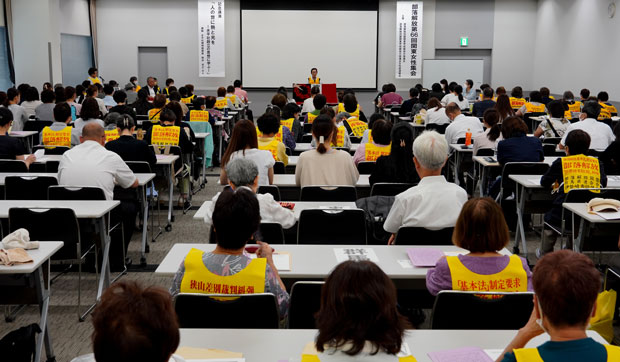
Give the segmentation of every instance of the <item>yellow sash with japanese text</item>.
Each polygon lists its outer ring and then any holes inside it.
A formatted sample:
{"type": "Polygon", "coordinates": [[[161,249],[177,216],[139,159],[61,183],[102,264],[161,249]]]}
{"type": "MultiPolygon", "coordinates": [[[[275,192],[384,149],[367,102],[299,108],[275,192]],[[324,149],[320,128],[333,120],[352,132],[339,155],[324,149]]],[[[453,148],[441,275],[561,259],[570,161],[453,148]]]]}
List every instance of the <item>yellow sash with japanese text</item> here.
{"type": "Polygon", "coordinates": [[[510,100],[511,108],[516,109],[518,109],[522,107],[526,102],[524,98],[520,98],[510,97],[509,100],[510,100]]]}
{"type": "Polygon", "coordinates": [[[508,265],[501,271],[494,274],[484,275],[475,273],[466,268],[457,256],[448,256],[447,260],[451,275],[452,281],[452,290],[491,292],[523,292],[527,291],[527,274],[523,267],[522,262],[518,255],[511,255],[508,265]]]}
{"type": "Polygon", "coordinates": [[[317,115],[315,115],[311,113],[308,113],[307,115],[307,119],[308,123],[312,124],[315,118],[319,116],[317,115]]]}
{"type": "Polygon", "coordinates": [[[336,147],[344,147],[344,139],[346,131],[346,129],[344,126],[340,126],[338,127],[337,128],[337,133],[335,141],[336,142],[332,141],[332,145],[336,147]]]}
{"type": "Polygon", "coordinates": [[[564,191],[566,193],[573,189],[592,188],[596,188],[600,187],[600,169],[599,160],[593,157],[582,155],[577,155],[573,156],[567,156],[562,158],[562,164],[564,191]]]}
{"type": "Polygon", "coordinates": [[[228,294],[245,294],[264,293],[266,265],[266,258],[260,258],[252,259],[246,267],[237,273],[229,276],[220,276],[209,271],[205,266],[202,259],[203,251],[192,248],[186,257],[184,263],[185,271],[181,282],[180,289],[180,293],[228,294]]]}
{"type": "Polygon", "coordinates": [[[570,110],[566,110],[568,111],[565,111],[564,116],[564,118],[569,119],[569,120],[572,119],[572,114],[570,110]]]}
{"type": "MultiPolygon", "coordinates": [[[[545,362],[540,355],[537,348],[521,348],[519,349],[514,349],[513,351],[517,362],[545,362]]],[[[604,346],[607,352],[607,362],[616,361],[620,361],[620,347],[605,344],[604,346]]]]}
{"type": "Polygon", "coordinates": [[[210,116],[208,111],[198,110],[193,110],[191,111],[190,112],[190,122],[208,122],[209,120],[209,116],[210,116]]]}
{"type": "Polygon", "coordinates": [[[160,116],[162,109],[158,108],[154,108],[150,110],[149,109],[148,116],[149,120],[156,121],[160,120],[160,116]]]}
{"type": "Polygon", "coordinates": [[[581,110],[582,103],[578,101],[576,101],[572,104],[568,104],[568,110],[571,112],[580,112],[581,110]]]}
{"type": "Polygon", "coordinates": [[[535,112],[539,113],[541,112],[545,112],[545,104],[535,105],[533,103],[527,102],[526,104],[525,102],[526,111],[527,113],[531,113],[535,112]]]}
{"type": "Polygon", "coordinates": [[[272,141],[265,146],[261,146],[260,143],[258,149],[269,151],[272,155],[274,159],[274,160],[279,161],[278,156],[278,145],[281,142],[274,138],[272,141]]]}
{"type": "Polygon", "coordinates": [[[114,130],[105,130],[106,142],[106,143],[117,139],[121,137],[120,136],[117,129],[112,129],[114,130]]]}
{"type": "Polygon", "coordinates": [[[193,100],[194,96],[191,97],[181,98],[181,102],[185,104],[191,104],[193,100]]]}
{"type": "Polygon", "coordinates": [[[362,137],[364,133],[368,128],[368,124],[362,121],[361,121],[356,117],[352,117],[348,119],[347,118],[347,122],[351,128],[353,135],[358,137],[362,137]]]}
{"type": "Polygon", "coordinates": [[[236,95],[229,95],[225,97],[227,98],[225,99],[229,99],[231,102],[232,103],[234,104],[236,101],[236,95]]]}
{"type": "MultiPolygon", "coordinates": [[[[359,103],[355,111],[351,113],[347,112],[348,113],[353,117],[359,118],[360,108],[359,103]]],[[[337,113],[346,112],[343,102],[338,104],[337,113]]]]}
{"type": "MultiPolygon", "coordinates": [[[[274,139],[280,142],[282,142],[283,138],[283,129],[282,125],[281,125],[278,132],[274,137],[274,139]]],[[[256,127],[257,136],[260,137],[263,135],[261,131],[256,127]]]]}
{"type": "Polygon", "coordinates": [[[215,103],[215,108],[222,109],[227,107],[228,103],[226,98],[220,100],[217,100],[215,103]]]}
{"type": "Polygon", "coordinates": [[[180,130],[180,126],[172,126],[164,127],[159,125],[155,125],[152,127],[151,140],[151,144],[161,146],[171,145],[175,146],[179,146],[180,130]]]}
{"type": "Polygon", "coordinates": [[[365,161],[375,161],[381,156],[385,155],[389,155],[391,150],[391,145],[384,146],[380,147],[376,145],[373,143],[367,143],[365,146],[365,161]]]}
{"type": "Polygon", "coordinates": [[[288,118],[290,119],[282,120],[280,122],[281,125],[286,127],[290,130],[292,130],[293,122],[294,122],[294,118],[288,118]]]}
{"type": "Polygon", "coordinates": [[[71,141],[72,127],[68,126],[58,131],[53,130],[48,126],[43,129],[42,134],[42,141],[44,146],[56,146],[71,147],[71,141]]]}

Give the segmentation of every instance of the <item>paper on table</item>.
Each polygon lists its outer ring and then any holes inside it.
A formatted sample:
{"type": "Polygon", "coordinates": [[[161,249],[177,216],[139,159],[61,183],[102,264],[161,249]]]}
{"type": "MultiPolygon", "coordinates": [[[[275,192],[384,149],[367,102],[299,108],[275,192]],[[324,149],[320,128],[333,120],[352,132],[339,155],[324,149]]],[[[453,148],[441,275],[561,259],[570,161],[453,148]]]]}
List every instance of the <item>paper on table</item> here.
{"type": "Polygon", "coordinates": [[[35,151],[34,155],[38,160],[44,158],[45,152],[43,149],[38,149],[40,150],[35,151]]]}
{"type": "Polygon", "coordinates": [[[156,157],[158,159],[164,159],[166,156],[167,155],[157,154],[156,157]]]}
{"type": "Polygon", "coordinates": [[[403,259],[401,260],[397,260],[401,267],[405,269],[413,269],[413,265],[409,259],[403,259]]]}
{"type": "MultiPolygon", "coordinates": [[[[290,253],[287,253],[282,252],[278,253],[274,253],[272,256],[275,266],[278,271],[290,271],[291,269],[291,264],[290,260],[291,258],[290,253]]],[[[253,259],[257,257],[258,256],[254,253],[250,254],[246,254],[253,259]]]]}
{"type": "Polygon", "coordinates": [[[611,212],[596,212],[597,215],[606,220],[613,220],[620,219],[620,211],[613,211],[611,212]]]}
{"type": "Polygon", "coordinates": [[[463,362],[493,362],[489,355],[480,348],[476,347],[465,347],[463,348],[448,350],[433,352],[428,353],[428,355],[433,362],[452,362],[456,361],[463,362]]]}
{"type": "Polygon", "coordinates": [[[444,253],[440,250],[436,248],[410,248],[406,250],[412,264],[417,267],[434,267],[439,259],[444,256],[444,253]]]}
{"type": "Polygon", "coordinates": [[[532,178],[527,179],[527,180],[530,184],[539,185],[540,185],[540,183],[541,177],[539,176],[540,177],[532,178]]]}
{"type": "Polygon", "coordinates": [[[358,261],[362,261],[369,260],[378,263],[379,261],[377,256],[375,252],[372,248],[333,248],[335,255],[338,262],[342,262],[350,260],[358,261]]]}
{"type": "Polygon", "coordinates": [[[224,350],[187,347],[178,347],[180,348],[174,353],[182,357],[187,361],[205,361],[207,360],[211,362],[214,361],[238,361],[242,362],[245,361],[242,353],[226,351],[224,350]]]}
{"type": "Polygon", "coordinates": [[[503,350],[501,349],[485,349],[484,352],[491,357],[491,359],[495,361],[496,360],[502,355],[503,350]]]}

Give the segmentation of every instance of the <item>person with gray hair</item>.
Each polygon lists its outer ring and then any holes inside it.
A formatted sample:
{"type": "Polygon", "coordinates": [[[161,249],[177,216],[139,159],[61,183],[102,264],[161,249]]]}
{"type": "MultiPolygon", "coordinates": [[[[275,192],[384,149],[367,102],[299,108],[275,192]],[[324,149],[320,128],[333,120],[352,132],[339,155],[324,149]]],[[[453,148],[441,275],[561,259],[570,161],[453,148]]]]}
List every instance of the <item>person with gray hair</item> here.
{"type": "MultiPolygon", "coordinates": [[[[238,157],[229,161],[226,165],[225,170],[227,175],[228,183],[231,189],[235,190],[242,187],[251,189],[255,193],[259,203],[261,220],[268,223],[277,223],[281,224],[283,229],[287,229],[293,227],[296,222],[294,214],[291,210],[283,207],[275,200],[271,194],[265,194],[257,193],[259,185],[259,169],[255,162],[250,159],[238,157]]],[[[212,224],[212,215],[217,201],[221,193],[217,193],[212,199],[212,201],[208,206],[204,217],[204,221],[209,229],[212,224]]],[[[268,239],[263,241],[269,242],[268,239]]]]}
{"type": "Polygon", "coordinates": [[[398,229],[402,227],[422,227],[433,230],[454,227],[462,207],[468,199],[466,191],[455,184],[447,182],[441,171],[448,157],[448,144],[444,136],[434,131],[425,131],[413,142],[413,159],[417,172],[421,179],[419,184],[396,196],[393,204],[384,224],[384,229],[393,234],[388,243],[393,244],[398,229]]]}
{"type": "Polygon", "coordinates": [[[577,129],[582,130],[588,134],[591,138],[590,149],[599,152],[604,152],[611,143],[615,140],[615,136],[611,128],[606,124],[597,120],[598,117],[601,111],[601,105],[595,101],[587,101],[584,104],[579,117],[580,121],[573,123],[567,128],[559,145],[559,149],[564,149],[567,135],[572,131],[577,129]]]}

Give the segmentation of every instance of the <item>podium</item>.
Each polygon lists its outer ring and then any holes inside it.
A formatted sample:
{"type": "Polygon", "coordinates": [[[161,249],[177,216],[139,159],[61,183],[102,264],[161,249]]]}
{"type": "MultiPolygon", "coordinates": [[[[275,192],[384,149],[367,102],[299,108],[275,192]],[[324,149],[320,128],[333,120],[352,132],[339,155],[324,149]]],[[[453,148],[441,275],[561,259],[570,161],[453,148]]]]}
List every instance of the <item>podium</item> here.
{"type": "MultiPolygon", "coordinates": [[[[293,96],[297,104],[301,104],[306,99],[310,98],[310,90],[313,85],[307,84],[297,84],[298,88],[293,86],[293,96]]],[[[325,96],[327,100],[327,104],[338,104],[337,92],[337,88],[335,82],[330,84],[320,84],[321,89],[321,93],[325,96]]]]}

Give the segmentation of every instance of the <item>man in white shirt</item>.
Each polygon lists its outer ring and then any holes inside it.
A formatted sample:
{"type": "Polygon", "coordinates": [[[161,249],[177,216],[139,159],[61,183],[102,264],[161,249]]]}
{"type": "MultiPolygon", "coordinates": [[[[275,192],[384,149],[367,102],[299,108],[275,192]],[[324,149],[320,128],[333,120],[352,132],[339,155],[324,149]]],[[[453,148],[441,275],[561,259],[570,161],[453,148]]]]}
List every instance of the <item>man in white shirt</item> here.
{"type": "Polygon", "coordinates": [[[155,78],[153,77],[148,77],[147,80],[147,85],[144,87],[147,91],[149,100],[153,100],[151,99],[155,97],[155,95],[160,93],[160,89],[159,88],[156,84],[155,78]]]}
{"type": "Polygon", "coordinates": [[[393,244],[398,229],[402,227],[424,227],[428,229],[435,230],[454,226],[462,207],[467,200],[467,194],[465,190],[455,184],[447,182],[445,178],[440,174],[448,156],[448,145],[444,137],[435,131],[426,131],[415,139],[413,146],[414,162],[417,172],[421,179],[418,185],[396,196],[393,204],[384,224],[384,230],[392,234],[388,244],[393,244]]]}
{"type": "Polygon", "coordinates": [[[451,123],[446,129],[445,134],[445,138],[448,144],[456,144],[459,138],[465,138],[467,132],[472,132],[472,137],[479,133],[483,133],[483,126],[479,119],[475,117],[469,117],[462,114],[460,108],[455,102],[447,104],[445,112],[448,117],[451,121],[451,123]]]}
{"type": "Polygon", "coordinates": [[[301,112],[306,113],[313,112],[315,109],[313,102],[315,96],[320,93],[320,87],[315,85],[311,89],[311,97],[304,100],[301,112]]]}
{"type": "MultiPolygon", "coordinates": [[[[89,187],[98,187],[103,189],[107,200],[112,200],[114,196],[114,186],[118,185],[123,188],[135,188],[139,185],[137,178],[118,154],[107,150],[104,146],[105,142],[105,133],[103,127],[96,123],[89,123],[82,128],[81,144],[64,153],[58,168],[58,179],[60,185],[89,187]]],[[[120,233],[112,233],[112,240],[110,252],[110,269],[115,270],[122,269],[123,256],[126,252],[135,226],[135,220],[137,212],[137,203],[133,200],[121,200],[121,204],[112,211],[112,225],[122,220],[124,227],[124,251],[122,248],[121,237],[120,233]]]]}
{"type": "Polygon", "coordinates": [[[567,128],[559,145],[560,150],[564,148],[567,135],[573,130],[577,129],[582,130],[587,133],[591,137],[590,149],[600,152],[605,151],[610,144],[615,140],[615,136],[611,128],[606,124],[597,120],[601,110],[601,107],[599,103],[594,101],[585,102],[580,117],[580,121],[572,124],[567,128]]]}
{"type": "MultiPolygon", "coordinates": [[[[226,172],[228,179],[228,183],[233,191],[242,186],[251,189],[255,194],[258,190],[259,170],[255,162],[246,158],[237,157],[226,164],[226,172]]],[[[281,224],[283,229],[288,229],[295,225],[296,221],[294,214],[291,210],[283,207],[277,202],[276,202],[271,194],[258,194],[257,192],[256,196],[259,202],[261,222],[277,223],[281,224]]],[[[212,224],[212,216],[215,205],[221,193],[217,193],[212,199],[212,201],[205,215],[204,221],[209,229],[212,224]]],[[[226,190],[223,192],[232,192],[226,190]]]]}

